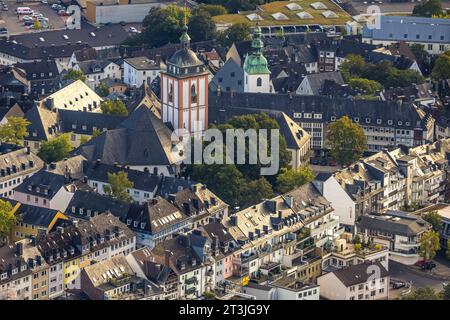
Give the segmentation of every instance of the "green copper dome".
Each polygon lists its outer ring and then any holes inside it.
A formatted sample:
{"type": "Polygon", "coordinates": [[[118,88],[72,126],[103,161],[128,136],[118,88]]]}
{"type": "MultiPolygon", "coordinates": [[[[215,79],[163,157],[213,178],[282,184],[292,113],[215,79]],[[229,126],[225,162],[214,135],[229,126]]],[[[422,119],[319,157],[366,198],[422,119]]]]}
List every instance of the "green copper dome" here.
{"type": "Polygon", "coordinates": [[[266,59],[262,53],[264,45],[262,40],[261,29],[258,24],[257,24],[253,31],[252,49],[252,53],[249,55],[247,57],[244,64],[244,71],[248,74],[270,74],[270,70],[268,68],[268,63],[266,59]]]}

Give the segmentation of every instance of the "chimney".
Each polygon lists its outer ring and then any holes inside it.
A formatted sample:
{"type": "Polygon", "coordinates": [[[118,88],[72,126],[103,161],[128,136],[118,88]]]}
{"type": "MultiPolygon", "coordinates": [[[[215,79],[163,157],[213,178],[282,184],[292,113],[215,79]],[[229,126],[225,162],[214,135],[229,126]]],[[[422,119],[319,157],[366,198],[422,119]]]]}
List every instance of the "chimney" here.
{"type": "Polygon", "coordinates": [[[172,252],[168,250],[165,250],[165,266],[170,267],[170,258],[172,254],[172,252]]]}
{"type": "Polygon", "coordinates": [[[16,255],[20,257],[23,255],[23,243],[19,242],[17,243],[16,244],[16,255]]]}

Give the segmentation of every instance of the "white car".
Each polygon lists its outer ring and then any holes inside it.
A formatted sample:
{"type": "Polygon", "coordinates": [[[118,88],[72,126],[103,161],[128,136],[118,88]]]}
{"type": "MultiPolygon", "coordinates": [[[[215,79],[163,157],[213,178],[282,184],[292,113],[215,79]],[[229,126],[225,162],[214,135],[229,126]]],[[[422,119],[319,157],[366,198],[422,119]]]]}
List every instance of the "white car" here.
{"type": "Polygon", "coordinates": [[[130,27],[129,30],[129,32],[134,33],[138,33],[138,30],[134,27],[130,27]]]}

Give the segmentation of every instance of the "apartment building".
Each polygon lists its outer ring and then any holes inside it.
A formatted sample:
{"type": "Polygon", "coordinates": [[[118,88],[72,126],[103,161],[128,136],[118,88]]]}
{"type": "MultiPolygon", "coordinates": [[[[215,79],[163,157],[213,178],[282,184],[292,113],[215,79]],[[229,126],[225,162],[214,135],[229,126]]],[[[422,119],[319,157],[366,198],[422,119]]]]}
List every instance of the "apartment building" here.
{"type": "Polygon", "coordinates": [[[418,205],[423,205],[440,201],[445,198],[446,180],[446,170],[448,163],[446,156],[449,144],[448,140],[440,140],[434,143],[413,148],[399,148],[392,151],[385,151],[379,152],[333,174],[318,174],[314,183],[323,196],[331,202],[342,224],[350,231],[354,230],[355,222],[362,215],[374,213],[381,213],[387,210],[399,210],[405,206],[418,205]]]}
{"type": "Polygon", "coordinates": [[[389,273],[381,263],[362,263],[327,273],[318,278],[318,284],[320,287],[321,296],[330,300],[384,300],[388,298],[389,286],[389,273]]]}
{"type": "Polygon", "coordinates": [[[232,93],[222,92],[215,95],[209,95],[209,105],[210,121],[217,123],[226,123],[232,116],[264,112],[269,113],[282,111],[300,125],[311,137],[311,147],[318,152],[327,149],[326,138],[329,124],[344,116],[348,116],[352,121],[361,125],[367,137],[367,150],[373,152],[377,152],[387,148],[392,149],[399,145],[405,145],[411,147],[418,146],[434,140],[434,119],[431,115],[416,107],[411,103],[402,103],[390,101],[356,100],[334,97],[311,95],[272,94],[232,93]]]}
{"type": "Polygon", "coordinates": [[[5,300],[32,300],[32,273],[26,261],[23,256],[23,244],[18,243],[15,245],[11,244],[0,247],[0,299],[5,300]]]}
{"type": "Polygon", "coordinates": [[[417,215],[404,212],[394,211],[388,211],[381,215],[370,215],[362,216],[357,225],[358,233],[361,234],[363,239],[373,241],[389,248],[390,259],[394,260],[407,265],[412,265],[421,259],[419,254],[420,242],[421,237],[424,232],[431,229],[431,225],[417,215]]]}
{"type": "Polygon", "coordinates": [[[6,144],[2,143],[0,146],[0,196],[7,198],[12,198],[13,194],[13,189],[22,183],[27,178],[28,178],[44,167],[44,163],[38,156],[31,152],[30,148],[15,146],[17,145],[6,144]]]}

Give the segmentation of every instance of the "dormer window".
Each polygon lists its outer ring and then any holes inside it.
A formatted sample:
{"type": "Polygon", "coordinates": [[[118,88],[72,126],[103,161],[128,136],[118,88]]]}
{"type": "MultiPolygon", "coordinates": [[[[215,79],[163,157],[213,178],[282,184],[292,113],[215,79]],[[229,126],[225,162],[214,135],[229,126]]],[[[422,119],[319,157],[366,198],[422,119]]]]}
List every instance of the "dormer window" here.
{"type": "Polygon", "coordinates": [[[134,227],[137,228],[138,226],[138,221],[134,221],[134,227]]]}
{"type": "Polygon", "coordinates": [[[393,121],[392,120],[388,120],[388,125],[392,125],[393,123],[393,121]]]}
{"type": "Polygon", "coordinates": [[[371,121],[371,119],[370,118],[366,118],[366,123],[370,123],[371,121]]]}
{"type": "Polygon", "coordinates": [[[382,120],[381,119],[377,119],[377,124],[381,124],[382,122],[382,120]]]}
{"type": "Polygon", "coordinates": [[[131,219],[127,219],[127,224],[128,226],[131,225],[132,220],[131,219]]]}
{"type": "Polygon", "coordinates": [[[18,273],[18,268],[14,268],[13,270],[12,268],[12,275],[14,275],[18,273]]]}
{"type": "Polygon", "coordinates": [[[146,224],[147,223],[142,222],[144,223],[141,223],[141,229],[144,229],[146,224]]]}
{"type": "Polygon", "coordinates": [[[402,125],[402,121],[398,121],[398,125],[401,126],[402,125]]]}
{"type": "Polygon", "coordinates": [[[74,206],[72,206],[72,213],[76,213],[76,207],[74,206]]]}
{"type": "Polygon", "coordinates": [[[5,272],[6,273],[2,273],[0,277],[1,280],[5,280],[7,277],[7,273],[5,272]]]}

